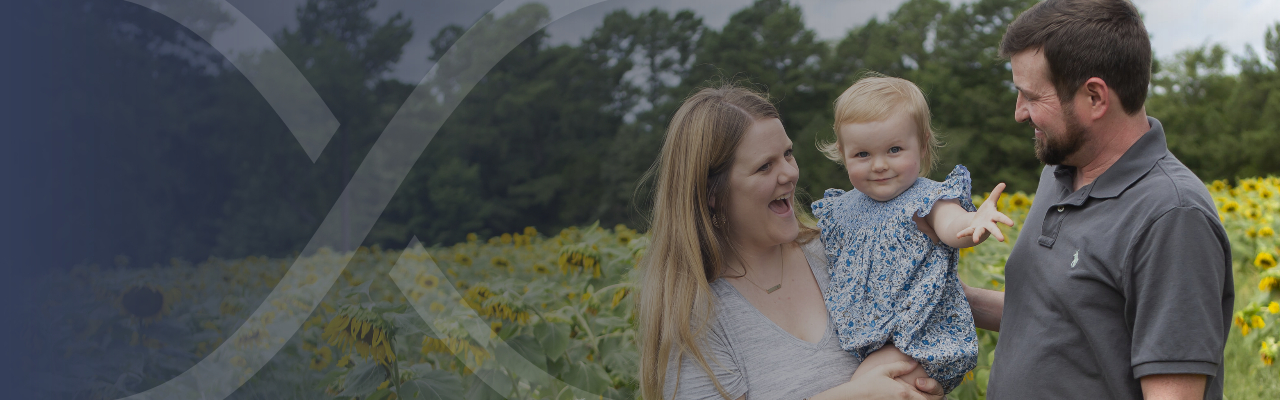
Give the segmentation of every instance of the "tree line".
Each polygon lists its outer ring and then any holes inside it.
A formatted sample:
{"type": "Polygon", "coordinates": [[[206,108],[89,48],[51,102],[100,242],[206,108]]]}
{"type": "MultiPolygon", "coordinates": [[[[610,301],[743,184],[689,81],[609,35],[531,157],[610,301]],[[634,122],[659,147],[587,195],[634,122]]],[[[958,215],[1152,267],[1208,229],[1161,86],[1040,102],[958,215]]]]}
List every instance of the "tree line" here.
{"type": "MultiPolygon", "coordinates": [[[[766,92],[779,109],[802,171],[799,187],[814,197],[829,187],[849,187],[844,171],[817,152],[815,142],[832,137],[832,100],[867,71],[910,79],[923,89],[944,144],[936,180],[959,163],[973,172],[975,195],[1005,181],[1012,191],[1033,191],[1042,165],[1034,158],[1030,128],[1013,120],[1014,93],[1008,62],[995,56],[1006,25],[1034,0],[985,0],[957,5],[942,0],[909,0],[885,18],[852,27],[842,39],[825,41],[804,25],[800,6],[785,0],[758,0],[733,14],[719,30],[689,10],[614,11],[597,28],[579,43],[552,45],[544,31],[527,39],[506,56],[465,96],[410,172],[367,239],[353,238],[351,245],[403,246],[414,235],[427,244],[459,242],[473,231],[483,238],[534,226],[545,232],[595,222],[644,228],[646,187],[636,185],[657,156],[668,119],[686,95],[717,82],[738,82],[766,92]]],[[[225,60],[188,30],[147,9],[115,0],[66,0],[42,5],[39,14],[57,26],[52,42],[80,51],[58,54],[58,60],[93,67],[93,72],[70,73],[51,82],[44,100],[60,117],[46,125],[47,135],[74,135],[55,159],[50,178],[66,193],[95,193],[66,201],[64,223],[89,233],[80,245],[52,263],[109,262],[123,252],[137,263],[163,262],[173,256],[189,259],[291,254],[305,245],[389,120],[416,85],[387,77],[415,33],[412,21],[399,14],[377,21],[370,16],[375,0],[309,0],[296,10],[297,25],[274,35],[277,44],[315,88],[342,126],[314,164],[259,93],[225,60]]],[[[1217,45],[1190,49],[1157,62],[1146,112],[1164,122],[1171,150],[1205,181],[1280,173],[1280,36],[1279,23],[1264,32],[1266,48],[1233,56],[1217,45]],[[1239,64],[1240,73],[1225,73],[1227,62],[1239,64]]],[[[431,59],[437,62],[467,28],[452,25],[433,33],[431,59]]],[[[496,19],[548,20],[546,7],[530,6],[496,19]]],[[[230,22],[223,20],[203,24],[213,30],[230,22]]],[[[446,95],[457,88],[431,88],[446,95]]]]}

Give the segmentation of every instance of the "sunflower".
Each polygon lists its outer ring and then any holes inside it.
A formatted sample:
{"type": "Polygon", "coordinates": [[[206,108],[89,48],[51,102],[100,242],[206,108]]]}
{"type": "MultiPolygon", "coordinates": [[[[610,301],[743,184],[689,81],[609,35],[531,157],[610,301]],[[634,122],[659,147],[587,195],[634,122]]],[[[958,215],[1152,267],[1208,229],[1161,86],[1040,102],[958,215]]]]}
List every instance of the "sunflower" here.
{"type": "Polygon", "coordinates": [[[547,266],[540,263],[533,265],[533,270],[535,273],[542,274],[549,274],[551,271],[547,266]]]}
{"type": "Polygon", "coordinates": [[[1276,265],[1276,261],[1273,255],[1267,252],[1260,252],[1255,258],[1253,263],[1257,267],[1261,269],[1268,269],[1273,267],[1276,265]]]}
{"type": "Polygon", "coordinates": [[[478,241],[478,235],[474,233],[468,233],[466,236],[466,241],[470,243],[473,243],[478,241]]]}
{"type": "Polygon", "coordinates": [[[433,275],[427,274],[420,274],[415,278],[415,282],[422,288],[429,290],[435,289],[439,283],[439,278],[433,275]]]}
{"type": "Polygon", "coordinates": [[[388,365],[395,360],[395,355],[390,342],[395,338],[395,327],[386,321],[379,315],[373,312],[354,305],[344,305],[325,328],[322,337],[331,345],[338,346],[341,352],[347,353],[351,349],[355,349],[355,354],[363,358],[373,357],[379,363],[388,365]]]}
{"type": "Polygon", "coordinates": [[[455,263],[457,263],[466,266],[471,266],[473,261],[470,257],[465,254],[461,253],[455,253],[454,259],[455,263]]]}
{"type": "Polygon", "coordinates": [[[1258,236],[1263,237],[1269,237],[1274,236],[1275,232],[1273,228],[1269,226],[1264,226],[1257,231],[1258,236]]]}
{"type": "Polygon", "coordinates": [[[1239,327],[1241,331],[1241,335],[1244,336],[1248,335],[1250,329],[1249,325],[1242,312],[1236,312],[1233,316],[1233,324],[1239,327]]]}
{"type": "Polygon", "coordinates": [[[1268,366],[1273,365],[1276,354],[1280,349],[1280,345],[1277,345],[1273,337],[1268,337],[1267,340],[1261,343],[1261,347],[1259,353],[1264,364],[1268,366]]]}
{"type": "Polygon", "coordinates": [[[1261,211],[1257,208],[1251,208],[1246,211],[1246,217],[1252,220],[1256,220],[1260,219],[1262,215],[1261,211]]]}
{"type": "Polygon", "coordinates": [[[581,271],[585,273],[591,273],[593,278],[597,278],[601,277],[601,266],[599,261],[600,257],[598,246],[593,244],[589,246],[585,243],[574,245],[561,248],[558,260],[558,264],[561,272],[566,274],[581,271]]]}
{"type": "Polygon", "coordinates": [[[156,321],[170,312],[171,305],[177,296],[173,291],[167,293],[149,284],[134,285],[120,294],[117,300],[117,304],[121,311],[132,320],[148,324],[156,321]]]}
{"type": "Polygon", "coordinates": [[[1280,314],[1280,303],[1279,303],[1275,301],[1271,301],[1267,307],[1268,312],[1272,314],[1280,314]]]}
{"type": "Polygon", "coordinates": [[[507,233],[503,233],[499,238],[499,242],[504,245],[511,244],[512,242],[512,238],[511,234],[507,233]]]}
{"type": "Polygon", "coordinates": [[[491,258],[490,262],[493,267],[504,269],[510,267],[511,263],[508,259],[500,256],[495,257],[491,258]]]}
{"type": "Polygon", "coordinates": [[[1278,286],[1280,286],[1280,282],[1274,277],[1268,277],[1270,276],[1261,278],[1258,286],[1259,290],[1265,292],[1269,291],[1278,286]]]}
{"type": "Polygon", "coordinates": [[[1237,211],[1240,207],[1239,203],[1233,200],[1229,200],[1224,204],[1222,209],[1223,213],[1233,213],[1237,211]]]}
{"type": "Polygon", "coordinates": [[[1270,199],[1273,197],[1274,193],[1271,191],[1266,189],[1262,189],[1259,194],[1261,198],[1266,199],[1270,199]]]}
{"type": "Polygon", "coordinates": [[[495,299],[487,302],[488,303],[478,310],[480,315],[486,317],[496,318],[513,322],[523,325],[528,323],[530,316],[528,312],[520,309],[517,305],[513,305],[504,298],[500,297],[495,299]]]}
{"type": "Polygon", "coordinates": [[[424,355],[435,353],[448,355],[451,354],[464,361],[470,359],[474,361],[476,367],[481,366],[485,360],[491,359],[492,355],[482,347],[472,345],[469,341],[448,337],[441,339],[434,338],[430,336],[425,336],[422,343],[421,352],[424,355]]]}
{"type": "Polygon", "coordinates": [[[628,289],[623,288],[616,291],[615,292],[611,301],[611,308],[614,308],[618,306],[622,300],[628,293],[628,289]]]}
{"type": "Polygon", "coordinates": [[[1241,182],[1240,188],[1245,191],[1254,191],[1258,190],[1258,184],[1253,180],[1246,180],[1241,182]]]}
{"type": "Polygon", "coordinates": [[[1021,192],[1017,192],[1008,199],[1008,204],[1012,210],[1019,210],[1029,208],[1031,204],[1031,199],[1025,194],[1021,192]]]}
{"type": "Polygon", "coordinates": [[[523,229],[523,234],[531,238],[537,235],[537,230],[532,226],[528,226],[523,229]]]}
{"type": "Polygon", "coordinates": [[[1252,328],[1256,329],[1260,329],[1265,327],[1265,322],[1261,316],[1257,315],[1253,315],[1250,320],[1250,324],[1252,328]]]}
{"type": "Polygon", "coordinates": [[[311,369],[319,371],[326,368],[332,360],[333,356],[331,348],[327,346],[317,349],[311,358],[310,365],[311,369]]]}
{"type": "Polygon", "coordinates": [[[1220,192],[1224,190],[1228,187],[1225,181],[1221,180],[1215,180],[1209,185],[1210,190],[1216,192],[1220,192]]]}
{"type": "Polygon", "coordinates": [[[474,287],[468,288],[462,297],[474,308],[478,308],[482,306],[486,300],[492,298],[495,294],[490,290],[486,284],[482,283],[478,283],[474,287]]]}
{"type": "Polygon", "coordinates": [[[617,231],[617,239],[618,243],[625,246],[631,242],[635,237],[635,232],[624,228],[624,230],[617,231]]]}

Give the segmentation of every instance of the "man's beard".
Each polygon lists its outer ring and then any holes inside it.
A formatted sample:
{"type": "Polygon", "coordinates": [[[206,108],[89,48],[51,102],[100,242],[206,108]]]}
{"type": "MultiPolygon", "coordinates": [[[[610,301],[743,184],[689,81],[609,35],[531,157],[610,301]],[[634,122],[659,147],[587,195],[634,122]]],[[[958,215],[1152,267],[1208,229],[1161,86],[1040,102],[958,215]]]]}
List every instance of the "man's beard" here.
{"type": "MultiPolygon", "coordinates": [[[[1084,145],[1084,128],[1079,123],[1072,110],[1068,107],[1063,107],[1063,117],[1065,124],[1065,131],[1058,134],[1051,135],[1048,131],[1044,131],[1044,139],[1035,138],[1035,153],[1037,158],[1046,165],[1062,165],[1068,157],[1077,152],[1084,145]]],[[[1034,129],[1034,123],[1030,123],[1034,129]]]]}

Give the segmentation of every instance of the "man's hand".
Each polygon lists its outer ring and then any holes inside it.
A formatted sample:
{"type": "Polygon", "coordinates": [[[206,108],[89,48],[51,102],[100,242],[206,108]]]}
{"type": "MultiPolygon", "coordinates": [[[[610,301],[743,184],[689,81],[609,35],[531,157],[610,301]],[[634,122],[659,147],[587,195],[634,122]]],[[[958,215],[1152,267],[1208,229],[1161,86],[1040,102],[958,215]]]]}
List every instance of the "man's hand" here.
{"type": "Polygon", "coordinates": [[[1010,227],[1014,226],[1013,220],[997,210],[996,204],[1005,187],[1005,183],[999,183],[991,193],[983,202],[974,214],[969,227],[962,230],[956,235],[958,239],[972,236],[974,245],[980,243],[986,239],[988,235],[994,235],[996,239],[1002,242],[1006,239],[995,223],[1002,223],[1010,227]]]}

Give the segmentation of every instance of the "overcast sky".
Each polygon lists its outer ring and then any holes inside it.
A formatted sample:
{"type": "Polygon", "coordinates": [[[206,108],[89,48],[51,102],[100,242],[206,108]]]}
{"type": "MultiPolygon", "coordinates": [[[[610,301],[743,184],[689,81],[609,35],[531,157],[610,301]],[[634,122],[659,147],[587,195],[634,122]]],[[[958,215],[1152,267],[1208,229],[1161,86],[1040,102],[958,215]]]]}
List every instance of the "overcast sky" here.
{"type": "MultiPolygon", "coordinates": [[[[1150,32],[1156,58],[1168,58],[1180,50],[1208,43],[1222,43],[1234,54],[1242,54],[1247,42],[1261,54],[1265,29],[1280,20],[1280,0],[1135,0],[1150,32]]],[[[400,62],[391,74],[404,81],[417,82],[432,65],[426,60],[429,50],[429,41],[439,29],[451,23],[467,26],[499,4],[499,0],[381,0],[373,13],[375,20],[382,21],[399,10],[412,20],[415,33],[400,62]]],[[[575,43],[594,29],[608,12],[621,8],[635,12],[657,7],[669,10],[691,8],[710,26],[720,29],[732,13],[751,4],[751,0],[713,0],[691,1],[656,0],[609,0],[559,18],[547,28],[554,43],[575,43]]],[[[883,18],[905,0],[791,0],[802,8],[806,24],[824,39],[840,39],[851,29],[875,17],[883,18]]],[[[271,36],[286,27],[295,27],[295,8],[306,0],[226,0],[271,36]]],[[[214,39],[254,47],[252,42],[227,33],[214,39]]],[[[564,14],[554,4],[580,3],[584,0],[548,0],[553,16],[564,14]]],[[[948,0],[960,4],[966,0],[948,0]]]]}

